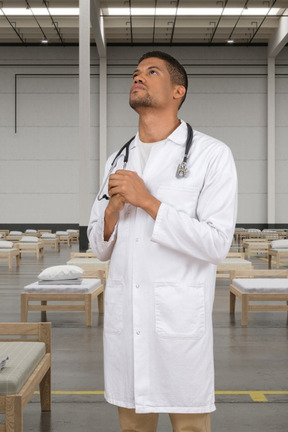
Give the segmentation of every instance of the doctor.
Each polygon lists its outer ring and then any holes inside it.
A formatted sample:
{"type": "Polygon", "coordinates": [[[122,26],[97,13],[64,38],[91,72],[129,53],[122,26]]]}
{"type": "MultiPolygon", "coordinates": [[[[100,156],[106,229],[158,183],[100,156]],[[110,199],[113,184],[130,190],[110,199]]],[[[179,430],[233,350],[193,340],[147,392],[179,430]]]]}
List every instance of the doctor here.
{"type": "MultiPolygon", "coordinates": [[[[225,144],[200,132],[195,131],[187,162],[187,173],[180,178],[175,175],[178,165],[183,159],[187,134],[187,123],[178,119],[178,111],[185,98],[187,90],[187,76],[183,67],[170,55],[155,50],[142,56],[134,73],[130,94],[130,105],[139,115],[139,130],[131,145],[126,169],[122,169],[123,158],[120,158],[104,189],[110,200],[95,200],[88,228],[90,244],[96,256],[102,260],[112,259],[105,294],[104,349],[105,399],[118,407],[120,424],[122,432],[153,432],[157,430],[158,413],[169,413],[174,432],[210,432],[210,413],[215,410],[212,320],[216,267],[225,257],[231,244],[236,216],[237,198],[237,176],[231,151],[225,144]]],[[[113,158],[113,154],[106,164],[106,175],[113,158]]]]}

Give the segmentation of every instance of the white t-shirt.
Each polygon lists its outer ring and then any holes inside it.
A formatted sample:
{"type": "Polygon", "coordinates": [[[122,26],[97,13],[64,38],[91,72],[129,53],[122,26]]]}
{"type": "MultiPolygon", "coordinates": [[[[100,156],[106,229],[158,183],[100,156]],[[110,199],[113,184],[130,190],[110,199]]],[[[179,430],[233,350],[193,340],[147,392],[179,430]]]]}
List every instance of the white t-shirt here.
{"type": "Polygon", "coordinates": [[[142,142],[138,136],[138,145],[140,160],[142,170],[144,170],[146,163],[149,157],[149,155],[153,146],[160,143],[164,143],[165,141],[165,139],[157,142],[147,143],[142,142]]]}

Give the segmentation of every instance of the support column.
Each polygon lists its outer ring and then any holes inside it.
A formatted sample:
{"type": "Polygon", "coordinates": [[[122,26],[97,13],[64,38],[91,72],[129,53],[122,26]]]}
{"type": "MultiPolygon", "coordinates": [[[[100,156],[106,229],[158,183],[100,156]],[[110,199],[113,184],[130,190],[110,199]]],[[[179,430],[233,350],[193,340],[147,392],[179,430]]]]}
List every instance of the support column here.
{"type": "Polygon", "coordinates": [[[99,127],[99,186],[101,185],[103,180],[104,174],[105,165],[107,158],[107,57],[100,57],[100,78],[99,76],[100,84],[100,89],[99,102],[100,106],[99,127]]]}
{"type": "Polygon", "coordinates": [[[107,157],[107,55],[104,26],[104,20],[100,8],[100,0],[91,0],[91,20],[92,28],[98,51],[100,64],[99,91],[99,105],[100,109],[99,120],[99,187],[103,180],[105,164],[107,157]]]}
{"type": "Polygon", "coordinates": [[[86,233],[90,211],[90,142],[90,0],[79,0],[79,7],[80,11],[79,16],[79,154],[79,218],[80,242],[79,246],[80,250],[86,250],[88,245],[88,241],[86,233]]]}
{"type": "Polygon", "coordinates": [[[268,71],[267,106],[267,140],[267,179],[268,183],[267,188],[267,207],[268,224],[275,224],[276,222],[275,218],[276,214],[276,209],[275,190],[276,192],[275,167],[276,162],[275,153],[275,140],[276,136],[275,121],[276,116],[275,111],[275,57],[268,57],[268,71]]]}

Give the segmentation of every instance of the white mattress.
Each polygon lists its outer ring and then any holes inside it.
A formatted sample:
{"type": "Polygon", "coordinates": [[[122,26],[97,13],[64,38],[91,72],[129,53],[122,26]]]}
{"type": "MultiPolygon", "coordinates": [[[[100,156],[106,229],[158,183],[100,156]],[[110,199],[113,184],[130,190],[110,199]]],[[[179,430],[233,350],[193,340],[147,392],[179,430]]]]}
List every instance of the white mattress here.
{"type": "Polygon", "coordinates": [[[249,246],[262,247],[260,246],[264,247],[268,247],[269,243],[267,242],[253,242],[245,241],[244,243],[243,241],[243,246],[249,246]]]}
{"type": "Polygon", "coordinates": [[[19,249],[13,248],[0,248],[0,254],[4,254],[6,255],[16,251],[19,251],[19,249]]]}
{"type": "Polygon", "coordinates": [[[287,249],[283,248],[271,248],[271,252],[272,251],[280,253],[288,254],[288,249],[286,248],[287,249]]]}
{"type": "Polygon", "coordinates": [[[227,257],[229,258],[225,258],[223,262],[219,265],[222,266],[227,266],[227,267],[232,265],[235,266],[251,266],[251,262],[248,260],[243,259],[239,258],[232,258],[227,257]]]}
{"type": "Polygon", "coordinates": [[[253,294],[254,293],[288,293],[288,279],[286,278],[244,278],[236,278],[232,280],[232,285],[240,290],[241,292],[253,294]]]}
{"type": "Polygon", "coordinates": [[[53,285],[53,281],[51,281],[51,285],[39,285],[39,283],[35,282],[24,287],[24,292],[29,293],[60,293],[58,294],[67,293],[88,293],[92,292],[96,289],[101,285],[101,279],[82,279],[81,285],[53,285]]]}
{"type": "Polygon", "coordinates": [[[79,265],[77,266],[86,265],[101,266],[105,265],[109,265],[109,261],[101,261],[96,258],[74,258],[66,262],[66,264],[71,265],[79,265]]]}

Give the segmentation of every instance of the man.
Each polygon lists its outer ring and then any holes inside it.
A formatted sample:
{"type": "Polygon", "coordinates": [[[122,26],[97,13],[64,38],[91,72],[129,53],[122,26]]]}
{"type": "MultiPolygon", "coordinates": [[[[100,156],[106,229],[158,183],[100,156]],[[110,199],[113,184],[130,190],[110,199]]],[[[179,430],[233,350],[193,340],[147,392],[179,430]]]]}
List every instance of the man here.
{"type": "MultiPolygon", "coordinates": [[[[187,90],[187,76],[183,67],[172,56],[156,51],[143,55],[134,73],[130,94],[130,105],[139,115],[139,130],[131,145],[126,169],[122,169],[123,156],[119,158],[117,166],[109,178],[107,193],[110,197],[109,201],[95,199],[88,228],[90,244],[97,257],[102,260],[112,259],[105,293],[104,352],[105,396],[107,401],[118,406],[121,430],[127,432],[156,432],[159,411],[169,413],[174,432],[210,432],[210,412],[215,411],[212,320],[216,267],[226,256],[233,236],[236,213],[237,178],[233,159],[229,148],[219,141],[195,131],[187,162],[187,174],[176,176],[177,167],[183,159],[188,126],[177,118],[178,110],[185,98],[187,90]]],[[[106,165],[106,175],[113,158],[113,154],[106,165]]]]}

